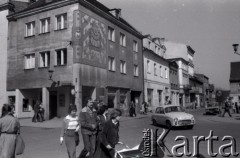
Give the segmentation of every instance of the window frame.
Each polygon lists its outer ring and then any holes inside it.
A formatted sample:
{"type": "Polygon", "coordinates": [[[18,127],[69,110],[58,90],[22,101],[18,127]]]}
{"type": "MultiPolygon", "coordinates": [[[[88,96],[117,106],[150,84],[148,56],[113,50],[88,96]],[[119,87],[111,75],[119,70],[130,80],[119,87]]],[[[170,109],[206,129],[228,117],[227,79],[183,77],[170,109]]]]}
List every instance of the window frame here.
{"type": "Polygon", "coordinates": [[[35,28],[36,30],[35,21],[32,21],[25,24],[25,37],[30,37],[35,36],[36,32],[35,28]],[[28,26],[30,26],[30,34],[28,30],[29,29],[28,26]]]}
{"type": "Polygon", "coordinates": [[[139,69],[138,65],[134,64],[134,77],[138,77],[139,75],[139,69]]]}
{"type": "Polygon", "coordinates": [[[55,23],[56,27],[55,25],[55,31],[67,29],[68,21],[67,13],[61,13],[63,14],[59,14],[55,16],[55,23]],[[58,19],[60,16],[60,29],[58,23],[58,19]]]}
{"type": "Polygon", "coordinates": [[[119,44],[124,47],[126,47],[126,35],[120,32],[120,39],[119,37],[120,41],[119,44]]]}
{"type": "Polygon", "coordinates": [[[113,72],[116,71],[116,67],[115,58],[111,56],[108,56],[108,70],[113,72]]]}
{"type": "Polygon", "coordinates": [[[45,18],[41,19],[40,18],[40,23],[39,34],[43,34],[51,32],[50,31],[50,27],[51,21],[50,17],[45,18]],[[45,30],[44,28],[43,30],[43,24],[47,25],[45,28],[44,26],[45,30]],[[46,23],[47,21],[47,24],[46,23]],[[46,29],[47,28],[47,31],[46,29]]]}
{"type": "Polygon", "coordinates": [[[154,63],[154,75],[157,76],[157,65],[158,64],[154,63]]]}
{"type": "Polygon", "coordinates": [[[134,52],[138,52],[138,42],[135,40],[133,40],[133,50],[134,52]]]}
{"type": "Polygon", "coordinates": [[[149,73],[150,75],[151,71],[150,64],[150,60],[147,60],[147,73],[149,73]]]}
{"type": "Polygon", "coordinates": [[[50,67],[50,51],[46,51],[42,52],[39,52],[39,68],[46,68],[50,67]],[[44,58],[45,58],[43,62],[42,58],[42,54],[44,54],[44,58]],[[45,67],[45,64],[44,64],[47,60],[47,64],[45,67]]]}
{"type": "Polygon", "coordinates": [[[55,61],[54,66],[66,66],[67,64],[67,48],[64,48],[60,49],[56,49],[55,52],[55,61]],[[60,55],[60,64],[58,64],[59,62],[58,58],[59,52],[59,50],[61,54],[60,55]]]}
{"type": "Polygon", "coordinates": [[[30,53],[32,54],[25,54],[24,57],[24,69],[27,70],[31,69],[35,69],[36,65],[36,58],[35,53],[30,53]]]}
{"type": "Polygon", "coordinates": [[[126,70],[126,61],[120,60],[120,73],[122,74],[126,74],[127,73],[126,70]]]}
{"type": "Polygon", "coordinates": [[[108,40],[110,41],[115,42],[115,29],[109,26],[108,29],[108,40]]]}

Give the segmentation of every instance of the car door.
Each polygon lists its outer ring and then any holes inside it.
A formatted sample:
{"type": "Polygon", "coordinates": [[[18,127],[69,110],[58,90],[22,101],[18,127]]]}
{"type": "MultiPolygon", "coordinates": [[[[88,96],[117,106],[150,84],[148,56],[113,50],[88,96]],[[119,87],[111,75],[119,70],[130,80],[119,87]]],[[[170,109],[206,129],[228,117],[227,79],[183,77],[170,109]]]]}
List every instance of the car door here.
{"type": "MultiPolygon", "coordinates": [[[[158,124],[162,125],[163,124],[163,120],[164,110],[162,107],[158,107],[158,111],[156,120],[158,124]]],[[[156,112],[157,112],[157,111],[156,110],[156,112]]]]}

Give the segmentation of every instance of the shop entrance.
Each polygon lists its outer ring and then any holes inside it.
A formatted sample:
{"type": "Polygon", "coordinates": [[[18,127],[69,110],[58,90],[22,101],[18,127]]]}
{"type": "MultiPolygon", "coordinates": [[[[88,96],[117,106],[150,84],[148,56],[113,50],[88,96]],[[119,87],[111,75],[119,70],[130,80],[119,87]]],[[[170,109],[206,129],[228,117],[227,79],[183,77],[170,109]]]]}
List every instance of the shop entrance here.
{"type": "Polygon", "coordinates": [[[50,97],[49,104],[49,119],[51,119],[55,117],[57,117],[57,91],[50,91],[50,95],[49,99],[50,97]]]}

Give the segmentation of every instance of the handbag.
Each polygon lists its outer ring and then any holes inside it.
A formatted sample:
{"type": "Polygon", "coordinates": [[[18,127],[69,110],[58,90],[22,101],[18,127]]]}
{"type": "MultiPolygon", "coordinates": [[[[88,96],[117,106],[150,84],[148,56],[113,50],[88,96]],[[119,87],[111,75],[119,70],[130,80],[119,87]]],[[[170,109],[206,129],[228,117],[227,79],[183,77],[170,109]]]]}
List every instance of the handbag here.
{"type": "Polygon", "coordinates": [[[77,132],[75,132],[75,136],[74,134],[76,146],[78,146],[80,141],[79,138],[79,133],[77,132]]]}
{"type": "Polygon", "coordinates": [[[16,141],[16,145],[15,154],[18,155],[25,153],[24,152],[25,147],[25,143],[20,134],[17,134],[16,141]]]}

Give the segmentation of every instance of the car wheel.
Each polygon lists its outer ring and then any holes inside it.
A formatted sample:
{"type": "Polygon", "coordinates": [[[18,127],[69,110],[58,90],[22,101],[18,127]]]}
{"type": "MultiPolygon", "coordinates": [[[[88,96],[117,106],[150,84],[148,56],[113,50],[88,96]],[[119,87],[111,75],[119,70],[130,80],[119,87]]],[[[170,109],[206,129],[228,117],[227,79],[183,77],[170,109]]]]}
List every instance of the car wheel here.
{"type": "Polygon", "coordinates": [[[171,123],[168,119],[166,122],[166,127],[169,129],[173,128],[172,127],[171,123]]]}
{"type": "Polygon", "coordinates": [[[152,121],[152,124],[156,126],[157,124],[156,120],[154,118],[152,121]]]}
{"type": "Polygon", "coordinates": [[[193,125],[189,125],[191,126],[188,126],[188,129],[193,129],[193,125]]]}

